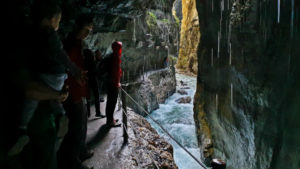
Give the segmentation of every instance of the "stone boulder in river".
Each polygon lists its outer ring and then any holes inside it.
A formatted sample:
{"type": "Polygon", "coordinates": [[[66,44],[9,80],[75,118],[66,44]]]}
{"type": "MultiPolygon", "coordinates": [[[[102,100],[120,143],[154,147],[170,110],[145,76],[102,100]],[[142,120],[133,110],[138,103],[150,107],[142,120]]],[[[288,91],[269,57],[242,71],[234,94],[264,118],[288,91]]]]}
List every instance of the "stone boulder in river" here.
{"type": "Polygon", "coordinates": [[[183,95],[187,95],[187,92],[184,90],[181,89],[177,91],[179,94],[183,95]]]}
{"type": "Polygon", "coordinates": [[[183,97],[176,100],[177,103],[190,103],[191,101],[191,97],[189,96],[185,97],[183,97]]]}

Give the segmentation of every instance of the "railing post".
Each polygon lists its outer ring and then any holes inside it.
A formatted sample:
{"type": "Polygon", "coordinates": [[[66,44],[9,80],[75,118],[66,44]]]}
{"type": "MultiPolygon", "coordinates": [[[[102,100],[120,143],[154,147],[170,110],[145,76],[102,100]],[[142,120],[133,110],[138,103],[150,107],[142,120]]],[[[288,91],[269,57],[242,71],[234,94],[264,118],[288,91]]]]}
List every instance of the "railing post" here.
{"type": "MultiPolygon", "coordinates": [[[[126,96],[124,92],[122,90],[121,94],[122,104],[122,115],[123,127],[123,131],[124,143],[128,143],[128,137],[127,128],[128,130],[127,125],[127,109],[126,100],[126,96]]],[[[124,90],[126,91],[126,86],[124,86],[124,90]]]]}
{"type": "Polygon", "coordinates": [[[211,165],[212,169],[226,169],[226,162],[224,160],[218,159],[213,159],[211,163],[211,165]]]}

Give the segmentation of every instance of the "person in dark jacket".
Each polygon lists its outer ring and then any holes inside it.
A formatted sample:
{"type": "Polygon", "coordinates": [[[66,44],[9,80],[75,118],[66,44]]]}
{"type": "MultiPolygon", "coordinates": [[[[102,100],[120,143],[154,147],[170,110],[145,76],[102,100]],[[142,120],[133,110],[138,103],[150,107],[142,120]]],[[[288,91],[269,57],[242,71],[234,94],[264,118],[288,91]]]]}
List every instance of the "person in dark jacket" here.
{"type": "MultiPolygon", "coordinates": [[[[32,55],[28,58],[31,64],[29,65],[33,80],[38,81],[45,84],[53,90],[59,92],[63,92],[64,81],[66,80],[67,76],[67,71],[74,75],[78,80],[81,79],[82,73],[78,67],[73,63],[71,62],[66,53],[62,48],[62,44],[56,31],[58,30],[61,17],[61,10],[57,3],[43,2],[36,2],[33,7],[34,21],[34,34],[33,39],[34,41],[33,46],[36,48],[32,51],[32,55]]],[[[39,103],[39,100],[27,97],[25,100],[19,124],[20,133],[20,137],[15,145],[8,154],[14,155],[20,152],[25,145],[29,142],[29,138],[26,133],[27,131],[27,127],[37,108],[39,103]]],[[[62,105],[59,101],[55,100],[51,100],[48,105],[50,109],[51,109],[58,114],[64,114],[64,109],[62,105]]]]}
{"type": "Polygon", "coordinates": [[[90,114],[91,97],[93,94],[94,98],[95,108],[96,112],[95,116],[98,117],[103,118],[106,116],[102,115],[101,116],[100,105],[100,99],[98,82],[97,78],[96,61],[94,53],[89,49],[85,49],[84,52],[85,61],[85,65],[88,71],[88,88],[89,94],[87,98],[87,107],[88,117],[90,117],[91,113],[90,114]]]}
{"type": "Polygon", "coordinates": [[[104,102],[103,94],[105,93],[105,85],[104,85],[106,81],[107,73],[106,69],[105,60],[104,56],[103,56],[101,51],[98,48],[95,52],[96,64],[96,69],[97,75],[96,73],[98,83],[99,91],[100,99],[99,97],[100,102],[104,102]]]}
{"type": "Polygon", "coordinates": [[[112,127],[119,127],[120,125],[117,120],[115,120],[113,116],[115,109],[117,101],[118,95],[118,90],[121,86],[120,81],[122,75],[121,64],[122,46],[122,42],[117,41],[112,44],[112,48],[113,52],[108,61],[108,74],[107,93],[107,97],[106,112],[107,120],[106,122],[107,126],[112,127]]]}
{"type": "MultiPolygon", "coordinates": [[[[59,26],[61,15],[61,11],[57,2],[35,1],[32,7],[32,11],[34,24],[31,30],[27,33],[32,36],[26,35],[26,44],[22,43],[28,47],[28,51],[22,53],[23,57],[25,54],[27,63],[25,67],[28,77],[26,81],[23,85],[25,94],[20,113],[14,114],[18,127],[19,138],[14,146],[7,153],[10,158],[14,158],[19,157],[22,162],[22,168],[27,169],[57,169],[56,160],[57,137],[61,126],[57,127],[56,120],[60,119],[64,111],[60,102],[66,99],[67,93],[63,94],[62,100],[59,98],[63,92],[64,80],[66,77],[66,72],[69,71],[80,80],[82,72],[73,64],[72,64],[63,50],[58,36],[56,32],[59,26]],[[27,142],[29,146],[25,146],[27,142]]],[[[19,76],[23,78],[24,74],[19,76]]]]}

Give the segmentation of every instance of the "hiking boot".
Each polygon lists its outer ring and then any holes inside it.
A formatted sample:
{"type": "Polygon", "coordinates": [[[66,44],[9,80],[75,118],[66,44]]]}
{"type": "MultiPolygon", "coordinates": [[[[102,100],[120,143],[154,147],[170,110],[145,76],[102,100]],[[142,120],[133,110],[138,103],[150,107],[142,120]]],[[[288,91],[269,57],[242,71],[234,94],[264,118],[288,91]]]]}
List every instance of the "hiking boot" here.
{"type": "Polygon", "coordinates": [[[95,115],[95,117],[101,118],[105,118],[106,116],[101,114],[100,110],[99,112],[98,110],[95,115]]]}
{"type": "Polygon", "coordinates": [[[117,122],[120,120],[117,119],[115,120],[111,121],[113,122],[108,122],[105,124],[109,127],[121,127],[121,124],[117,122]]]}

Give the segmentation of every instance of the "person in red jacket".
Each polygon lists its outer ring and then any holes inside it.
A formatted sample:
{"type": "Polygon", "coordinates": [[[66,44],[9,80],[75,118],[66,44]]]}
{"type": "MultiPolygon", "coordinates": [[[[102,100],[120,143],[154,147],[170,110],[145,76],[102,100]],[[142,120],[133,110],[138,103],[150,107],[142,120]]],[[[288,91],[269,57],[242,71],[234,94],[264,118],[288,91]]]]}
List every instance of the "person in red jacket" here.
{"type": "Polygon", "coordinates": [[[120,87],[120,80],[122,75],[121,64],[122,46],[122,42],[117,41],[112,44],[112,48],[113,52],[108,61],[108,74],[107,93],[106,113],[107,120],[106,123],[109,127],[117,127],[122,126],[118,123],[118,121],[113,118],[114,111],[116,106],[118,95],[118,90],[120,87]]]}
{"type": "MultiPolygon", "coordinates": [[[[64,108],[69,119],[69,130],[63,142],[58,154],[59,156],[59,168],[82,169],[91,169],[82,163],[82,162],[94,155],[93,154],[93,151],[87,149],[86,143],[87,125],[87,110],[85,105],[86,99],[88,96],[88,85],[87,80],[78,80],[73,76],[70,75],[66,81],[66,83],[69,87],[69,97],[64,104],[64,108]]],[[[67,38],[64,42],[64,47],[71,61],[77,65],[83,72],[87,73],[85,65],[83,51],[85,46],[84,41],[92,30],[93,26],[93,21],[92,17],[83,15],[78,17],[75,23],[75,29],[67,38]]]]}

